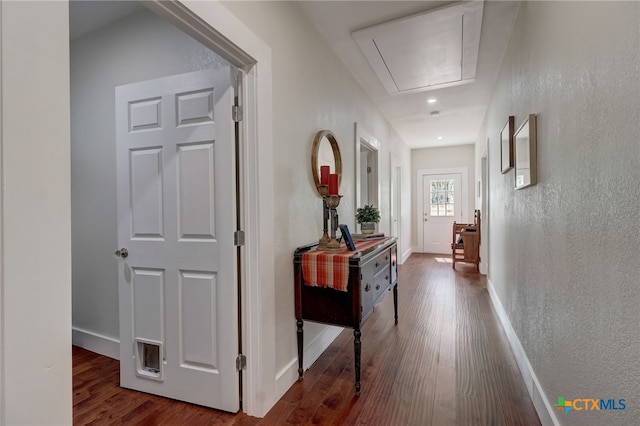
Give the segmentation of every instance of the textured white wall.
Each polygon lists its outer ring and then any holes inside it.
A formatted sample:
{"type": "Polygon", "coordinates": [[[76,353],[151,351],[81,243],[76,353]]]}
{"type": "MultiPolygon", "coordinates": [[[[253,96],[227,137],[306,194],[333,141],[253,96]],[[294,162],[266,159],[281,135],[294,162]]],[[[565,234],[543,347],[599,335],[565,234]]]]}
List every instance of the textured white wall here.
{"type": "Polygon", "coordinates": [[[435,169],[465,167],[468,168],[468,178],[466,183],[468,191],[468,196],[466,202],[467,209],[466,214],[468,221],[472,221],[475,202],[475,144],[454,146],[411,150],[411,202],[412,208],[411,221],[413,230],[412,235],[412,247],[418,247],[418,225],[417,221],[419,217],[417,213],[417,197],[418,191],[422,190],[421,182],[417,182],[417,171],[421,169],[435,169]]]}
{"type": "Polygon", "coordinates": [[[147,10],[143,10],[112,24],[71,42],[71,160],[73,271],[73,324],[76,328],[115,339],[119,339],[118,290],[117,262],[112,254],[117,247],[117,236],[114,87],[118,85],[214,67],[220,59],[212,52],[182,32],[147,10]]]}
{"type": "Polygon", "coordinates": [[[0,396],[0,423],[8,425],[72,424],[71,339],[71,263],[69,171],[68,34],[68,8],[66,2],[2,2],[2,71],[2,148],[3,152],[2,201],[2,293],[1,297],[3,338],[2,352],[2,392],[0,396]]]}
{"type": "MultiPolygon", "coordinates": [[[[322,229],[321,200],[316,193],[309,166],[313,136],[318,130],[329,129],[336,134],[341,150],[343,165],[343,174],[340,192],[344,197],[338,209],[341,223],[354,227],[355,193],[354,158],[354,122],[361,123],[382,145],[380,152],[381,214],[387,218],[390,212],[389,163],[390,154],[403,164],[403,182],[410,182],[408,149],[326,44],[294,2],[225,2],[225,6],[272,48],[274,148],[273,158],[274,166],[276,250],[274,256],[276,275],[276,321],[277,371],[285,368],[297,357],[294,308],[292,260],[294,248],[318,240],[322,229]]],[[[316,337],[325,327],[309,323],[305,327],[305,338],[307,342],[316,337]]],[[[409,215],[410,195],[407,188],[403,193],[403,216],[409,215]]],[[[389,234],[389,220],[382,220],[380,229],[389,234]]],[[[410,223],[406,217],[404,235],[410,223]]],[[[409,239],[404,237],[404,244],[408,247],[409,239]]]]}
{"type": "Polygon", "coordinates": [[[639,259],[640,243],[637,232],[640,227],[640,2],[523,2],[520,9],[476,152],[482,154],[489,137],[490,199],[490,230],[489,277],[551,405],[559,398],[626,398],[628,410],[617,412],[573,412],[557,415],[561,424],[638,424],[640,393],[640,312],[639,259]],[[529,113],[538,113],[538,185],[521,190],[513,190],[514,173],[500,174],[499,133],[509,115],[515,115],[517,128],[529,113]]]}

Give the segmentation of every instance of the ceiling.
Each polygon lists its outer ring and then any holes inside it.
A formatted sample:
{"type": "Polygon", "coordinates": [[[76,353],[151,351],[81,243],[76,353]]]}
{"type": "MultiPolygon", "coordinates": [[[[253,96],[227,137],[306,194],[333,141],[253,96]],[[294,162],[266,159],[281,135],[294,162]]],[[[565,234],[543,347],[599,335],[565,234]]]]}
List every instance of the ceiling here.
{"type": "Polygon", "coordinates": [[[143,7],[138,1],[119,1],[115,0],[107,1],[86,1],[72,0],[69,2],[70,40],[74,39],[111,23],[143,8],[143,7]]]}
{"type": "Polygon", "coordinates": [[[505,52],[518,6],[518,2],[493,1],[489,2],[413,1],[299,1],[301,8],[327,42],[411,149],[475,143],[505,52]],[[478,6],[480,17],[477,28],[467,26],[473,14],[478,15],[478,6]],[[471,51],[474,44],[477,48],[476,57],[471,51]],[[435,103],[427,103],[428,98],[438,99],[435,103]]]}
{"type": "MultiPolygon", "coordinates": [[[[481,1],[461,2],[424,0],[419,1],[302,1],[297,2],[320,33],[411,149],[468,144],[476,141],[507,45],[519,3],[515,1],[481,1]],[[428,98],[438,99],[435,103],[427,103],[428,98]]],[[[70,3],[70,35],[72,39],[110,23],[143,7],[136,1],[72,1],[70,3]]]]}

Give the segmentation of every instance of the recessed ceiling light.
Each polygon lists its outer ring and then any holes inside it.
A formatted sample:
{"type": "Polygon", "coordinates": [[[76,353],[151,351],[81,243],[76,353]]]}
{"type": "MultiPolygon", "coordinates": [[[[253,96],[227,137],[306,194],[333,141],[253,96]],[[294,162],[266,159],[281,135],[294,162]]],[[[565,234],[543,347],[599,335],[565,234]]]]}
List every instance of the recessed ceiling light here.
{"type": "Polygon", "coordinates": [[[427,102],[430,104],[436,103],[437,101],[437,99],[435,98],[428,98],[427,102]]]}
{"type": "Polygon", "coordinates": [[[438,136],[437,139],[438,140],[443,140],[443,137],[442,136],[438,136]]]}

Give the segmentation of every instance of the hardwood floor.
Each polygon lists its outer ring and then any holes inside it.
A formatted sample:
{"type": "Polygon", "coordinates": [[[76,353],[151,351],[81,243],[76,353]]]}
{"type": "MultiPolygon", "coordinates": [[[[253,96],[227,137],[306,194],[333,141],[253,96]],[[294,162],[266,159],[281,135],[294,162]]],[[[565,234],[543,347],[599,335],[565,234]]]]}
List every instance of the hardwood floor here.
{"type": "Polygon", "coordinates": [[[235,415],[119,388],[118,361],[73,347],[74,424],[213,425],[217,424],[242,425],[368,424],[373,425],[540,425],[539,421],[505,337],[490,304],[485,278],[473,272],[475,265],[457,264],[455,272],[443,258],[415,253],[399,270],[399,324],[394,326],[392,296],[388,295],[362,329],[362,391],[359,397],[354,395],[353,332],[347,328],[305,373],[303,380],[295,383],[264,419],[259,419],[240,413],[235,415]]]}

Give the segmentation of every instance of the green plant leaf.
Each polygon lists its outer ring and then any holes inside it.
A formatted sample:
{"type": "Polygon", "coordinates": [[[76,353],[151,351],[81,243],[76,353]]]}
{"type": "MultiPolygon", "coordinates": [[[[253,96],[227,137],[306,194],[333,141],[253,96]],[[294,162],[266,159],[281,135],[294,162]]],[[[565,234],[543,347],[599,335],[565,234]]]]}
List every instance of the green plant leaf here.
{"type": "Polygon", "coordinates": [[[362,223],[371,222],[378,223],[380,220],[380,213],[378,209],[373,205],[366,205],[363,207],[357,208],[355,217],[357,223],[362,223]]]}

